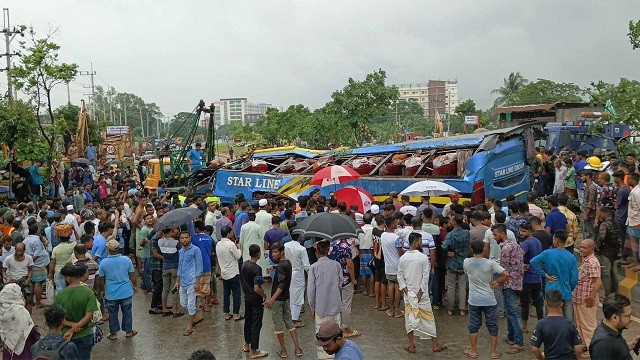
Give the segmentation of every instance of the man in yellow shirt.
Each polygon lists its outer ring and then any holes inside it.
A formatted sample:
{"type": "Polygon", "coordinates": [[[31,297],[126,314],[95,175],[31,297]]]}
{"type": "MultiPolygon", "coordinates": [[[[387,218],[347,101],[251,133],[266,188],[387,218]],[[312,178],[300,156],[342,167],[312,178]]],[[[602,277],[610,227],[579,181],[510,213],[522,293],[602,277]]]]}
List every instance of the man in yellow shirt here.
{"type": "Polygon", "coordinates": [[[574,245],[578,235],[579,231],[579,224],[576,216],[574,212],[567,208],[568,200],[568,194],[560,194],[558,197],[558,210],[566,217],[567,221],[566,231],[567,233],[567,240],[565,244],[565,249],[573,253],[574,251],[574,245]]]}

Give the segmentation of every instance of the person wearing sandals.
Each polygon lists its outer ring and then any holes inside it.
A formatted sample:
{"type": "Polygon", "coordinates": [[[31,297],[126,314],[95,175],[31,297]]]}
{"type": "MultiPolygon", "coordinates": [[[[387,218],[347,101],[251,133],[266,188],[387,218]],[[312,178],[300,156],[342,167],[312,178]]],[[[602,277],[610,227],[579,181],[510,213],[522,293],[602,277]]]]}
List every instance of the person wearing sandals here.
{"type": "Polygon", "coordinates": [[[440,352],[448,349],[439,343],[436,332],[435,319],[433,314],[429,297],[429,287],[430,267],[429,258],[422,251],[422,235],[419,233],[411,233],[408,238],[409,242],[409,250],[400,257],[398,268],[398,280],[400,291],[404,294],[405,308],[405,326],[409,342],[409,346],[404,348],[410,353],[416,353],[414,337],[414,332],[421,339],[432,339],[432,352],[440,352]]]}
{"type": "MultiPolygon", "coordinates": [[[[290,288],[292,273],[292,267],[290,262],[286,259],[284,251],[284,244],[280,243],[272,244],[271,250],[273,258],[278,262],[276,270],[275,277],[272,281],[272,288],[271,297],[264,302],[264,307],[272,310],[272,317],[274,324],[274,330],[280,345],[280,349],[277,354],[281,358],[288,358],[284,337],[284,331],[288,330],[294,343],[295,351],[296,356],[301,357],[303,353],[299,345],[296,327],[294,325],[291,316],[289,301],[290,297],[290,288]]],[[[272,270],[268,268],[267,272],[272,270]]]]}
{"type": "Polygon", "coordinates": [[[458,304],[461,316],[466,315],[466,293],[467,279],[463,267],[463,261],[468,257],[468,246],[470,238],[470,234],[468,230],[461,229],[464,222],[463,215],[455,215],[452,220],[454,229],[448,233],[442,244],[442,249],[447,251],[446,270],[446,289],[447,311],[448,315],[452,317],[456,298],[456,288],[457,286],[458,304]]]}
{"type": "Polygon", "coordinates": [[[109,316],[109,324],[110,334],[106,337],[110,340],[117,340],[117,334],[121,328],[126,332],[126,339],[135,336],[138,332],[133,330],[132,301],[133,294],[137,291],[135,286],[136,280],[136,273],[134,269],[132,261],[129,257],[121,255],[119,245],[119,241],[110,239],[107,243],[108,256],[100,262],[98,270],[97,286],[99,290],[104,290],[105,294],[105,304],[107,308],[109,316]],[[122,322],[120,325],[118,314],[122,310],[122,322]]]}
{"type": "Polygon", "coordinates": [[[75,324],[71,327],[65,325],[62,329],[62,333],[65,339],[71,341],[76,345],[80,359],[90,359],[92,350],[94,343],[94,335],[93,333],[94,325],[92,321],[93,314],[98,308],[96,298],[94,291],[81,283],[81,280],[87,272],[87,267],[83,264],[67,264],[62,268],[60,273],[63,276],[67,286],[55,295],[53,303],[59,306],[65,310],[65,319],[68,324],[75,324]]]}
{"type": "Polygon", "coordinates": [[[244,262],[241,269],[242,290],[245,296],[245,315],[247,318],[244,323],[244,340],[243,351],[249,353],[249,359],[253,359],[262,358],[268,356],[268,352],[259,349],[260,334],[264,312],[263,302],[265,301],[266,295],[261,286],[264,282],[262,268],[257,263],[262,253],[258,245],[252,244],[249,248],[249,252],[251,259],[244,262]]]}
{"type": "MultiPolygon", "coordinates": [[[[341,298],[342,270],[340,264],[332,260],[327,257],[330,245],[328,240],[317,241],[314,245],[318,261],[311,265],[308,272],[307,295],[313,318],[315,319],[315,328],[317,333],[324,322],[331,321],[339,323],[342,305],[341,298]]],[[[322,346],[318,344],[317,349],[317,359],[331,359],[333,357],[325,352],[322,346]]]]}
{"type": "Polygon", "coordinates": [[[232,227],[226,226],[221,229],[221,238],[216,245],[216,253],[218,257],[218,261],[220,266],[221,277],[223,282],[223,305],[224,319],[227,320],[233,319],[237,321],[242,319],[239,313],[241,302],[241,280],[238,262],[243,254],[236,243],[230,239],[232,236],[232,227]],[[230,310],[231,296],[233,296],[233,317],[230,310]]]}
{"type": "Polygon", "coordinates": [[[478,332],[482,324],[482,315],[484,314],[486,325],[489,332],[492,352],[491,359],[499,359],[501,355],[497,349],[497,337],[498,333],[497,312],[497,303],[493,289],[503,285],[507,281],[509,274],[506,270],[497,263],[483,256],[484,241],[472,241],[470,245],[474,255],[473,258],[468,258],[464,260],[463,265],[464,271],[468,278],[469,284],[469,319],[470,347],[463,352],[470,358],[477,359],[478,357],[477,348],[478,332]],[[494,275],[500,275],[497,279],[493,281],[494,275]]]}
{"type": "Polygon", "coordinates": [[[193,332],[193,326],[201,323],[204,319],[201,315],[197,314],[196,298],[196,294],[200,289],[200,285],[202,282],[200,278],[203,272],[202,255],[200,249],[191,243],[191,236],[189,232],[184,231],[179,234],[179,240],[182,247],[179,252],[179,259],[177,276],[173,291],[179,290],[180,305],[187,310],[189,317],[187,326],[183,336],[190,336],[193,332]]]}

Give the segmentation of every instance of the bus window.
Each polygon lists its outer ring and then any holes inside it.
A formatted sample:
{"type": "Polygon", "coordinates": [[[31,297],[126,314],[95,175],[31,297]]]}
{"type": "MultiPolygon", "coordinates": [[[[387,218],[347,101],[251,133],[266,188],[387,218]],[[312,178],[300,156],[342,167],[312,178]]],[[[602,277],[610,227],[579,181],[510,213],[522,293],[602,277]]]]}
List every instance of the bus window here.
{"type": "Polygon", "coordinates": [[[498,181],[493,184],[495,188],[507,188],[516,184],[520,183],[527,174],[525,171],[524,173],[510,177],[506,179],[498,181]]]}

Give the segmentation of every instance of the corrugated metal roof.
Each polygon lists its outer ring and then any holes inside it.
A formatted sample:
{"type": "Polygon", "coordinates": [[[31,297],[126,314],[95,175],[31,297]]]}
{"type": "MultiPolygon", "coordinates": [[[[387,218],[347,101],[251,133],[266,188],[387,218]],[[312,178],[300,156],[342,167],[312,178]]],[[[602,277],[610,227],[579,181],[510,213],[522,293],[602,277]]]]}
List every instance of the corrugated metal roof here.
{"type": "Polygon", "coordinates": [[[515,106],[496,108],[492,110],[492,113],[497,114],[515,112],[521,112],[541,110],[544,111],[548,111],[555,107],[557,103],[552,103],[550,104],[537,104],[529,105],[515,106]]]}

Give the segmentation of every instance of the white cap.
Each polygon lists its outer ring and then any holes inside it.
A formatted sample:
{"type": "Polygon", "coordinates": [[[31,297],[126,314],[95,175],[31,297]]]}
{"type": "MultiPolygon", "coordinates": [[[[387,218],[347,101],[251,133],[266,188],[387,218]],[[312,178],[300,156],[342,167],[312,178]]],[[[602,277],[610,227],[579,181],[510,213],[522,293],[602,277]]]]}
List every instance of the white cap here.
{"type": "Polygon", "coordinates": [[[67,205],[66,209],[69,211],[73,211],[74,210],[74,206],[72,205],[67,205]]]}
{"type": "Polygon", "coordinates": [[[372,205],[370,210],[372,214],[376,215],[379,214],[380,210],[379,206],[375,204],[373,205],[372,205]]]}
{"type": "Polygon", "coordinates": [[[267,199],[260,199],[258,204],[259,204],[260,207],[266,206],[268,202],[267,199]]]}

